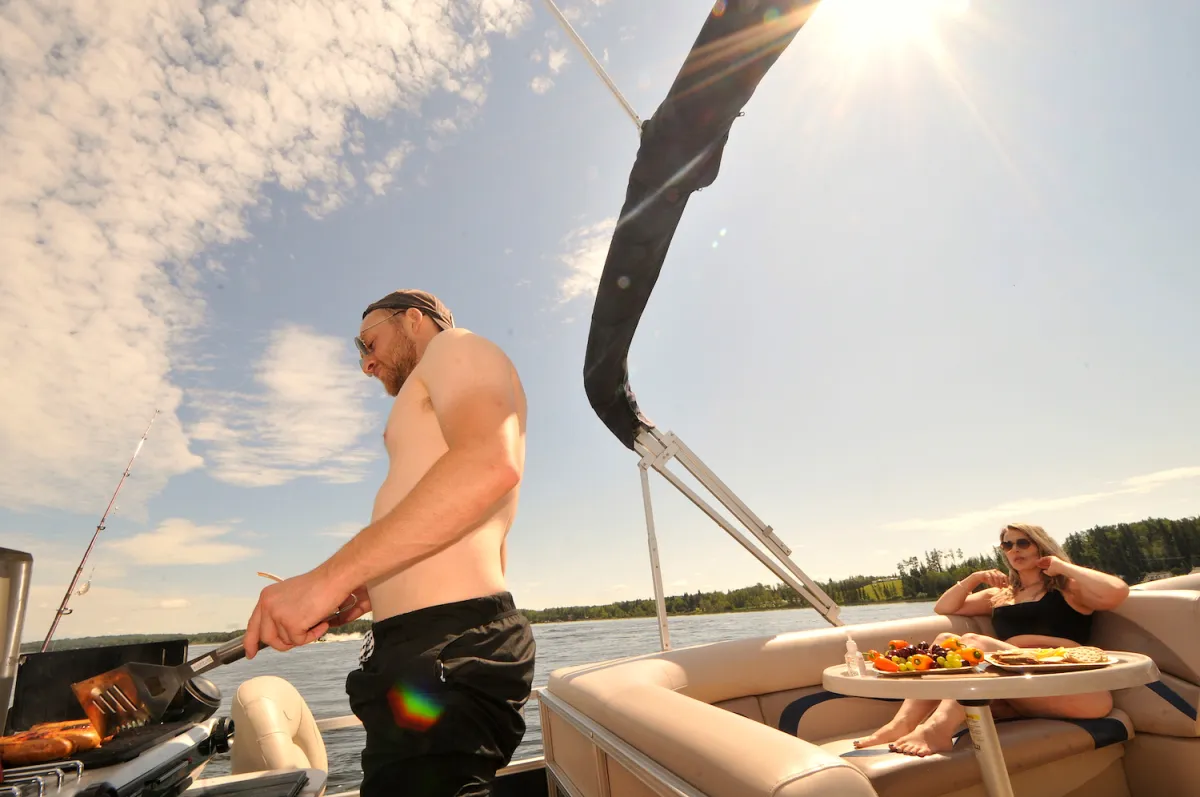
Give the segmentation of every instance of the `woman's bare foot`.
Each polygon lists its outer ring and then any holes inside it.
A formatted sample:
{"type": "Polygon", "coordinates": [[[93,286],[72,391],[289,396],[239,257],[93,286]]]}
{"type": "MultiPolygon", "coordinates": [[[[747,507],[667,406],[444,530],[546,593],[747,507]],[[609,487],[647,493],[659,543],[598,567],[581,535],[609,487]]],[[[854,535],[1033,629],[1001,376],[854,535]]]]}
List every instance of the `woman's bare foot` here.
{"type": "Polygon", "coordinates": [[[921,725],[910,733],[890,744],[889,749],[894,752],[921,757],[941,752],[950,752],[953,748],[953,731],[946,728],[944,723],[930,723],[921,725]]]}
{"type": "Polygon", "coordinates": [[[918,726],[920,720],[912,720],[898,716],[870,736],[853,742],[855,748],[860,749],[897,740],[913,732],[918,726]]]}

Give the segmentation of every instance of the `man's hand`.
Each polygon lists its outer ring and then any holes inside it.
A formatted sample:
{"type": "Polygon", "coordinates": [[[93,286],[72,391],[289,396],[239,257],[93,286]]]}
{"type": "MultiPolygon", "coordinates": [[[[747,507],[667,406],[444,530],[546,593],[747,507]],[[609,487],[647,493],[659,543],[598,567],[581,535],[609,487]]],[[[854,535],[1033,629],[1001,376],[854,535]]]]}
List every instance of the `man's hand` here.
{"type": "MultiPolygon", "coordinates": [[[[244,640],[247,659],[252,659],[257,654],[260,642],[282,652],[312,642],[321,637],[330,628],[326,619],[345,603],[345,595],[333,596],[330,583],[319,575],[317,570],[304,574],[268,586],[262,590],[257,604],[248,622],[244,640]]],[[[362,614],[357,605],[344,616],[358,617],[362,614]]]]}
{"type": "Polygon", "coordinates": [[[341,612],[334,621],[334,627],[339,627],[358,619],[372,610],[369,594],[366,587],[362,586],[352,592],[341,605],[345,606],[352,603],[346,610],[341,612]]]}

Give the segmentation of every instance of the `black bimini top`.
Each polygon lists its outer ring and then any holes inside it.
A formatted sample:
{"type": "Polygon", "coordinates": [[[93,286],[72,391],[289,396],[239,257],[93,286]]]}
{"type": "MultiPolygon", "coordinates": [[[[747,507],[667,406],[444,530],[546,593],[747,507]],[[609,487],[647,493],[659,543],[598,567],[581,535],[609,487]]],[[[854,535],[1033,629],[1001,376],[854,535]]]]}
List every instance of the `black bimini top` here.
{"type": "Polygon", "coordinates": [[[627,361],[634,334],[651,295],[691,193],[715,182],[731,127],[765,75],[818,6],[819,0],[717,0],[661,106],[642,126],[640,146],[628,182],[627,194],[606,258],[592,314],[584,367],[584,384],[590,405],[614,435],[632,451],[638,432],[654,426],[640,411],[628,379],[627,361]]]}

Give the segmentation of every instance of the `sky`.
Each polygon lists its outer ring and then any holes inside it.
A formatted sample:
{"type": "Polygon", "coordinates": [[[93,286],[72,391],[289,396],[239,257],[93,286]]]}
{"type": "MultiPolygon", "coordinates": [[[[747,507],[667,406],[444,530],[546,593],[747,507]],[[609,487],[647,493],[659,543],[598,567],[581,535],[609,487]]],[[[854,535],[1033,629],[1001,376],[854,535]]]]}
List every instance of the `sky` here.
{"type": "MultiPolygon", "coordinates": [[[[146,424],[156,418],[96,548],[57,636],[241,629],[269,572],[288,577],[314,568],[364,525],[387,466],[381,438],[389,397],[359,371],[353,341],[364,306],[397,287],[420,287],[440,295],[461,325],[500,343],[518,368],[529,398],[527,466],[519,515],[510,536],[508,584],[523,608],[599,603],[652,595],[637,459],[593,415],[582,388],[582,363],[594,291],[637,147],[637,129],[539,0],[126,1],[101,7],[82,0],[13,0],[0,6],[0,544],[36,557],[25,640],[41,638],[146,424]]],[[[692,198],[630,354],[632,385],[648,417],[683,440],[793,549],[793,560],[813,579],[894,573],[898,561],[936,547],[986,553],[1007,521],[1038,522],[1058,539],[1095,525],[1155,517],[1192,517],[1200,510],[1199,193],[1196,4],[1010,0],[826,0],[767,76],[733,129],[717,183],[692,198]]],[[[700,0],[563,0],[561,7],[641,117],[654,113],[711,7],[700,0]]],[[[662,478],[652,475],[654,510],[667,594],[779,581],[662,478]]]]}

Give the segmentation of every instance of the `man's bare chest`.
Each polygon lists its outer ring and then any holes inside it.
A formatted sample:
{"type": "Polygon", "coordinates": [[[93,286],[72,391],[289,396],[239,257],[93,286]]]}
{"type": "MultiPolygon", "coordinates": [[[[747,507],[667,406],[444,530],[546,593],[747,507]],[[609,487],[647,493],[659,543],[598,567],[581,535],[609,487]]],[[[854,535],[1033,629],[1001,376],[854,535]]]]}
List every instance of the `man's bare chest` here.
{"type": "Polygon", "coordinates": [[[384,442],[390,458],[420,459],[424,455],[440,455],[445,448],[445,443],[437,417],[428,394],[422,389],[409,390],[405,388],[397,397],[389,414],[384,433],[384,442]]]}

